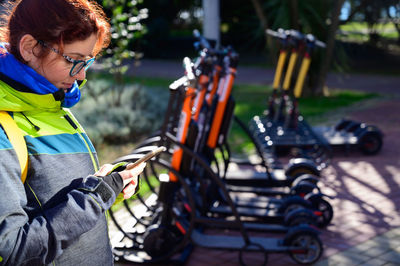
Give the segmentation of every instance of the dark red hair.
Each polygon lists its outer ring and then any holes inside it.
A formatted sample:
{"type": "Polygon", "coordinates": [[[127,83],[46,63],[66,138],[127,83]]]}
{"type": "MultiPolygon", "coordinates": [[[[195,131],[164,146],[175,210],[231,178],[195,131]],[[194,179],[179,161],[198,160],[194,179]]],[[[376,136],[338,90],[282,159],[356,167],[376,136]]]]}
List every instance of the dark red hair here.
{"type": "MultiPolygon", "coordinates": [[[[25,34],[29,34],[38,40],[41,40],[47,43],[58,45],[60,51],[64,50],[62,45],[67,44],[80,40],[85,40],[93,34],[97,34],[97,40],[94,53],[96,54],[104,48],[108,46],[110,39],[110,26],[102,9],[97,3],[91,0],[18,0],[11,11],[7,16],[6,22],[9,24],[2,28],[0,35],[1,41],[9,43],[9,52],[13,54],[17,59],[23,61],[19,51],[19,42],[25,34]]],[[[46,55],[45,49],[39,56],[42,57],[46,55]]]]}

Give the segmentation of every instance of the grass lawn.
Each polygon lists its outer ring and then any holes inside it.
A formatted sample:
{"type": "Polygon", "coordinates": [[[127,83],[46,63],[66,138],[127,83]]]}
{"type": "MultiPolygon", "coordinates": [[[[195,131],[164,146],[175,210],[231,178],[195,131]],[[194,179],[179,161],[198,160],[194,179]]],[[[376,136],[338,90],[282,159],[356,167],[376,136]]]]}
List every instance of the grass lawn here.
{"type": "MultiPolygon", "coordinates": [[[[340,30],[347,32],[348,34],[347,38],[352,39],[358,40],[359,39],[363,36],[368,40],[368,35],[367,37],[368,30],[368,26],[366,22],[351,22],[340,26],[340,30]]],[[[375,28],[376,30],[382,37],[390,39],[397,39],[398,37],[398,33],[392,23],[380,23],[382,24],[377,24],[375,28]]]]}
{"type": "MultiPolygon", "coordinates": [[[[299,99],[299,109],[302,115],[307,118],[318,116],[335,109],[348,106],[359,101],[378,96],[376,94],[366,93],[356,91],[342,90],[332,90],[329,97],[307,97],[299,99]]],[[[270,87],[255,85],[235,85],[233,94],[236,100],[235,114],[244,121],[248,121],[255,115],[260,115],[265,109],[267,105],[268,99],[271,94],[272,88],[270,87]]]]}

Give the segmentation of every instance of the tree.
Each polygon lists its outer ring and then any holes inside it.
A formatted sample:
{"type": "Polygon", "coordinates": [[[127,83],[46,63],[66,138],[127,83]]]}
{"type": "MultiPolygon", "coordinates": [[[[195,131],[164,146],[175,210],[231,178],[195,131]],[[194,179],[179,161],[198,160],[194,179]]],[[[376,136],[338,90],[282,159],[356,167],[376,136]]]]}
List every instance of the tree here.
{"type": "Polygon", "coordinates": [[[149,134],[158,128],[161,122],[160,117],[164,112],[166,104],[162,97],[154,97],[151,91],[143,89],[140,84],[125,84],[123,77],[127,70],[134,63],[138,61],[141,55],[138,45],[145,31],[143,22],[148,16],[148,9],[139,7],[141,0],[99,0],[110,20],[111,28],[111,43],[100,62],[104,70],[112,75],[112,80],[98,76],[87,85],[91,87],[82,91],[88,95],[82,98],[75,108],[76,114],[85,126],[86,130],[93,142],[97,144],[108,143],[119,144],[138,140],[139,138],[149,134]]]}
{"type": "Polygon", "coordinates": [[[178,27],[180,26],[177,22],[182,11],[191,10],[198,6],[201,6],[201,0],[193,0],[189,1],[185,0],[146,0],[141,2],[138,6],[145,9],[150,10],[149,15],[145,22],[147,31],[142,40],[143,46],[143,51],[147,57],[170,57],[170,54],[174,52],[170,48],[171,33],[174,27],[178,27]]]}
{"type": "Polygon", "coordinates": [[[400,2],[399,4],[398,0],[392,0],[390,1],[385,1],[386,5],[385,8],[386,14],[390,22],[391,21],[392,22],[398,34],[398,37],[397,42],[400,46],[400,2]],[[392,14],[391,9],[392,9],[394,14],[392,14]]]}
{"type": "Polygon", "coordinates": [[[269,28],[268,19],[266,15],[263,11],[262,4],[261,6],[260,0],[252,0],[252,3],[258,18],[260,22],[260,26],[261,30],[265,33],[266,39],[266,44],[268,47],[271,54],[272,61],[275,63],[277,62],[276,49],[275,43],[272,37],[266,33],[267,29],[269,28]]]}
{"type": "Polygon", "coordinates": [[[322,92],[324,87],[327,74],[332,60],[335,43],[335,38],[336,34],[339,24],[339,20],[340,12],[343,6],[345,0],[336,0],[333,7],[333,11],[331,17],[331,23],[328,30],[326,42],[326,51],[323,62],[321,65],[321,69],[317,81],[317,88],[319,92],[322,92]]]}
{"type": "Polygon", "coordinates": [[[368,26],[368,33],[370,42],[375,45],[379,40],[380,37],[377,30],[380,23],[385,22],[389,22],[393,24],[399,36],[398,39],[398,43],[400,43],[400,2],[397,0],[387,0],[383,1],[369,0],[347,0],[350,6],[350,14],[346,20],[341,21],[341,25],[353,21],[360,21],[367,22],[368,26]]]}
{"type": "MultiPolygon", "coordinates": [[[[258,16],[261,25],[275,30],[279,28],[288,29],[296,29],[303,33],[310,33],[320,40],[325,41],[331,38],[333,33],[333,41],[336,32],[331,29],[334,21],[338,21],[340,13],[333,12],[331,8],[325,8],[328,6],[333,6],[334,0],[325,1],[313,0],[304,1],[292,0],[271,0],[262,2],[258,0],[252,0],[253,6],[258,16]]],[[[324,60],[321,52],[314,57],[309,73],[309,78],[305,85],[305,91],[311,92],[315,94],[321,94],[322,90],[317,85],[319,81],[319,71],[322,63],[330,64],[330,58],[324,60]]],[[[333,47],[329,46],[326,51],[328,58],[332,56],[333,47]]],[[[276,53],[275,49],[270,49],[270,53],[276,53]]],[[[268,40],[268,47],[271,47],[271,40],[268,40]]],[[[265,32],[265,28],[262,28],[263,32],[265,32]]]]}
{"type": "Polygon", "coordinates": [[[141,56],[140,52],[135,51],[137,47],[138,42],[142,37],[145,31],[142,21],[148,17],[148,9],[143,8],[139,9],[136,5],[142,1],[122,0],[101,0],[100,3],[103,7],[107,15],[110,19],[111,29],[111,42],[109,48],[106,49],[105,54],[105,58],[102,62],[103,67],[110,73],[112,74],[114,81],[114,85],[110,88],[116,96],[111,104],[117,106],[119,106],[121,102],[121,98],[124,88],[123,76],[131,65],[132,64],[123,64],[128,60],[139,60],[141,56]]]}

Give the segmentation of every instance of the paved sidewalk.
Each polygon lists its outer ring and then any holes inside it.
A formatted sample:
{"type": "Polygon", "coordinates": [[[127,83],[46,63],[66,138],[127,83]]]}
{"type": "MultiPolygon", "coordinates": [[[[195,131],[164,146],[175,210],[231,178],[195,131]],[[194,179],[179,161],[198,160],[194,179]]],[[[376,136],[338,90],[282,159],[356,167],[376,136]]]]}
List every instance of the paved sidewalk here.
{"type": "Polygon", "coordinates": [[[400,265],[400,228],[396,228],[389,231],[348,249],[342,252],[337,253],[327,258],[316,263],[316,266],[341,265],[360,265],[367,266],[365,265],[378,266],[383,265],[387,266],[392,265],[400,265]]]}
{"type": "MultiPolygon", "coordinates": [[[[321,237],[325,248],[323,256],[316,266],[331,265],[400,265],[400,129],[400,77],[387,77],[363,75],[345,75],[329,74],[327,84],[330,88],[341,88],[381,93],[390,96],[362,108],[346,113],[346,117],[378,126],[385,133],[383,150],[376,156],[367,156],[357,153],[353,153],[334,157],[331,165],[323,171],[322,192],[336,197],[330,202],[334,209],[333,223],[322,231],[321,237]]],[[[187,262],[188,266],[239,265],[238,252],[230,251],[212,250],[196,247],[187,262]]],[[[140,67],[131,69],[129,73],[137,76],[160,77],[175,79],[182,75],[183,68],[179,62],[143,60],[140,67]]],[[[273,70],[239,66],[236,83],[264,84],[272,84],[273,70]]],[[[269,259],[269,265],[297,265],[285,254],[270,254],[269,259]]],[[[255,265],[262,262],[262,254],[255,254],[253,258],[255,265]]]]}

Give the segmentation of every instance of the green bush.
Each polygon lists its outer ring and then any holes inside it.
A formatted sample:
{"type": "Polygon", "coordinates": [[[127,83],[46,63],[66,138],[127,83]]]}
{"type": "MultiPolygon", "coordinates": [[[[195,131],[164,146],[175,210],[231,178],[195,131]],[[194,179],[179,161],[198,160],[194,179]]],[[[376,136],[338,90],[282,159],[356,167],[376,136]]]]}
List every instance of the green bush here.
{"type": "Polygon", "coordinates": [[[154,92],[153,88],[146,88],[136,84],[123,85],[119,86],[113,85],[108,80],[91,81],[90,88],[83,89],[81,101],[77,104],[73,111],[91,139],[96,144],[104,143],[115,144],[119,144],[127,142],[134,142],[152,133],[160,127],[167,104],[166,100],[168,96],[166,91],[165,96],[161,91],[154,92]],[[156,92],[157,97],[153,97],[156,92]]]}

